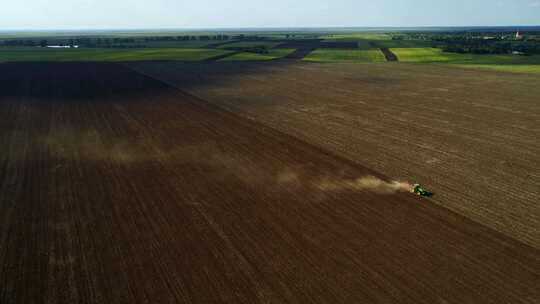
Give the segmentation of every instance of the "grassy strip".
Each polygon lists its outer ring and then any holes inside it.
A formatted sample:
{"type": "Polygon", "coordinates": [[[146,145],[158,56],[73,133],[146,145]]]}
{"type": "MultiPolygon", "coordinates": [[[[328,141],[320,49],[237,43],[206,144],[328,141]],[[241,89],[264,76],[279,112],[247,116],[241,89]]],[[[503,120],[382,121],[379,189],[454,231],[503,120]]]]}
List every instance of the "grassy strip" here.
{"type": "Polygon", "coordinates": [[[440,49],[432,48],[392,48],[391,51],[398,56],[399,62],[442,62],[459,61],[463,61],[472,60],[472,55],[468,54],[464,54],[446,53],[440,49]]]}
{"type": "Polygon", "coordinates": [[[540,56],[529,56],[503,55],[485,55],[465,54],[461,54],[444,52],[440,49],[434,48],[393,48],[392,50],[399,58],[400,62],[444,62],[460,64],[494,65],[529,65],[540,64],[540,56]]]}
{"type": "Polygon", "coordinates": [[[230,47],[241,48],[247,48],[251,47],[264,46],[268,48],[272,48],[280,44],[281,44],[281,42],[269,41],[244,41],[242,42],[232,43],[219,46],[219,48],[226,48],[230,47]]]}
{"type": "Polygon", "coordinates": [[[390,35],[383,33],[348,33],[344,34],[335,34],[324,37],[325,41],[348,41],[369,40],[391,40],[392,37],[390,35]]]}
{"type": "Polygon", "coordinates": [[[226,53],[228,52],[224,50],[207,49],[168,48],[142,49],[53,49],[31,48],[0,48],[0,62],[15,61],[112,61],[140,61],[163,60],[186,61],[199,61],[204,59],[226,53]]]}
{"type": "Polygon", "coordinates": [[[241,53],[225,58],[219,61],[260,61],[271,60],[281,58],[286,56],[291,53],[295,51],[295,49],[272,49],[266,54],[249,53],[247,52],[241,53]]]}
{"type": "Polygon", "coordinates": [[[201,41],[197,40],[195,41],[147,41],[131,43],[120,43],[120,44],[129,46],[130,45],[143,45],[147,48],[205,48],[209,45],[214,43],[218,43],[221,41],[201,41]]]}
{"type": "Polygon", "coordinates": [[[319,49],[309,54],[304,60],[308,61],[325,62],[360,62],[364,63],[377,62],[386,62],[385,58],[381,51],[377,49],[367,50],[346,50],[324,49],[319,49]]]}

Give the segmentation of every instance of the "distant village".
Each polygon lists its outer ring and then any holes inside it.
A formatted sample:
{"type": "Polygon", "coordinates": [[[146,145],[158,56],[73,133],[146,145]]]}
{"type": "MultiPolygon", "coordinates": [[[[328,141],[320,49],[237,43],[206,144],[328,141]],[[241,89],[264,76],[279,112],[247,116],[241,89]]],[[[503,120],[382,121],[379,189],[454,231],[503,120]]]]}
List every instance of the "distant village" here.
{"type": "Polygon", "coordinates": [[[473,36],[472,38],[476,39],[493,40],[501,39],[502,40],[521,40],[525,39],[525,36],[519,31],[518,31],[514,34],[516,35],[503,34],[499,36],[473,36]]]}
{"type": "Polygon", "coordinates": [[[430,41],[433,47],[442,49],[446,52],[480,54],[496,54],[531,55],[540,54],[540,33],[536,32],[523,32],[519,30],[515,32],[506,31],[504,32],[437,32],[427,33],[423,32],[413,33],[399,33],[392,36],[393,40],[417,40],[430,41]]]}

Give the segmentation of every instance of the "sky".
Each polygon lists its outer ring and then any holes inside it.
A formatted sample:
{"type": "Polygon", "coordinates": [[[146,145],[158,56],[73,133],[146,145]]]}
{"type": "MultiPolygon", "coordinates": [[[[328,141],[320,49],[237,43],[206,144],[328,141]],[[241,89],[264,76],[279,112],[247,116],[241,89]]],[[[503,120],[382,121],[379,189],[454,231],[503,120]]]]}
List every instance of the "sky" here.
{"type": "Polygon", "coordinates": [[[256,0],[231,0],[227,1],[205,0],[19,0],[2,0],[0,7],[0,30],[35,29],[39,30],[54,29],[113,29],[210,28],[337,27],[378,27],[391,26],[400,27],[423,26],[483,26],[540,25],[540,0],[368,0],[297,0],[293,1],[277,0],[268,1],[256,0]]]}

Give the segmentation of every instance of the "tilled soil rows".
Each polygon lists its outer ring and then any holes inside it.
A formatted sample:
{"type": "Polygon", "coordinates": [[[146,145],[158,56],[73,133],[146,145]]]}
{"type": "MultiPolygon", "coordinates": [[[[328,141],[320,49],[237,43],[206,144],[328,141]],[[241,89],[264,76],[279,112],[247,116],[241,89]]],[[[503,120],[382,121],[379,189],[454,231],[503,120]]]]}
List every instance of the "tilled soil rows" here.
{"type": "Polygon", "coordinates": [[[119,65],[91,63],[23,63],[0,65],[0,303],[534,303],[540,301],[540,251],[409,193],[386,194],[347,186],[358,177],[373,176],[386,180],[385,176],[294,137],[222,109],[168,85],[119,65]]]}
{"type": "Polygon", "coordinates": [[[167,82],[238,114],[267,125],[398,180],[421,183],[436,193],[431,201],[540,249],[540,103],[540,76],[468,70],[435,65],[399,64],[330,64],[274,62],[263,64],[170,64],[132,64],[137,70],[167,82]]]}

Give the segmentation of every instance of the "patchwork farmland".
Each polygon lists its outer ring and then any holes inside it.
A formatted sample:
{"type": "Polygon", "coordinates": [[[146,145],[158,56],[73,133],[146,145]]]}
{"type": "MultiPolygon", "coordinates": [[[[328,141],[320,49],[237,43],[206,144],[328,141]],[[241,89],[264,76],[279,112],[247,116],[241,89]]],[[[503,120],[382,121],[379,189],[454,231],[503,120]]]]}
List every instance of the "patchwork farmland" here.
{"type": "Polygon", "coordinates": [[[478,33],[476,27],[467,32],[456,30],[365,32],[325,30],[318,31],[176,32],[21,33],[11,36],[0,32],[0,303],[531,303],[540,303],[540,104],[540,29],[529,28],[522,38],[510,28],[478,33]],[[422,197],[422,187],[435,195],[422,197]]]}

